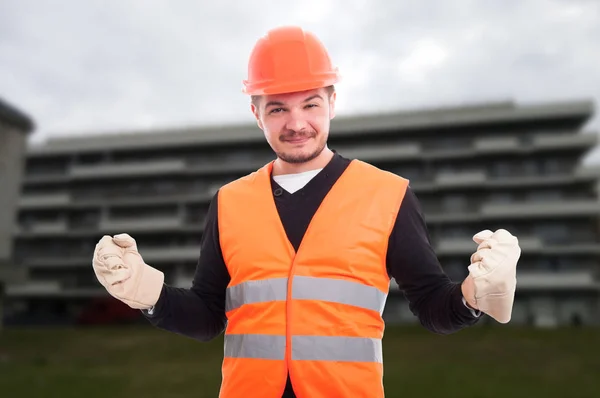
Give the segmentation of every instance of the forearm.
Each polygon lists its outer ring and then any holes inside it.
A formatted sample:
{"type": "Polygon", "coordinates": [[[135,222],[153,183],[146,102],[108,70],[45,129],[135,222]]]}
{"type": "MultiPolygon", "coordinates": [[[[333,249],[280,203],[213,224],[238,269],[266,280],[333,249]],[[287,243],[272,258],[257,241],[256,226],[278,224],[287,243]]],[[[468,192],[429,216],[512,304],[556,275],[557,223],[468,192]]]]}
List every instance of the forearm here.
{"type": "Polygon", "coordinates": [[[178,288],[164,284],[161,294],[152,314],[143,312],[147,319],[156,327],[202,341],[208,341],[219,335],[225,328],[227,321],[225,310],[226,292],[230,277],[220,249],[218,223],[217,219],[218,211],[218,193],[216,193],[212,200],[207,213],[207,217],[201,243],[201,255],[198,262],[191,289],[178,288]]]}
{"type": "Polygon", "coordinates": [[[143,311],[144,315],[149,322],[157,328],[175,333],[201,341],[208,341],[216,337],[224,330],[226,323],[226,318],[218,303],[214,303],[207,297],[203,297],[198,293],[191,289],[180,288],[164,285],[158,302],[151,311],[143,311]]]}
{"type": "Polygon", "coordinates": [[[475,314],[463,302],[463,295],[461,291],[461,284],[453,282],[444,271],[431,245],[425,221],[416,197],[412,191],[408,189],[398,215],[394,228],[390,237],[387,256],[387,264],[388,272],[396,281],[408,300],[410,309],[418,318],[422,325],[434,333],[445,334],[453,333],[477,322],[480,314],[475,314]]]}
{"type": "Polygon", "coordinates": [[[430,284],[425,287],[421,288],[419,292],[412,292],[409,306],[411,310],[418,318],[421,324],[427,329],[432,332],[445,335],[454,333],[476,323],[478,319],[469,308],[467,308],[463,302],[463,295],[461,289],[461,284],[447,280],[440,279],[440,282],[430,284]]]}

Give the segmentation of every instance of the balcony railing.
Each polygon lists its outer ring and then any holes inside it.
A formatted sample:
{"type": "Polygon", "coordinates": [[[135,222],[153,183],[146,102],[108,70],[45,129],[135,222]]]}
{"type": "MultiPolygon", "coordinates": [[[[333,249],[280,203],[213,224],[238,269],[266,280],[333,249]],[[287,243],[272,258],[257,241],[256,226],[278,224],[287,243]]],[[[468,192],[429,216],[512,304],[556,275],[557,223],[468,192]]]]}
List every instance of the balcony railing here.
{"type": "Polygon", "coordinates": [[[24,209],[43,208],[48,207],[63,206],[71,204],[71,198],[69,192],[55,192],[57,193],[39,194],[30,194],[22,195],[19,200],[19,204],[20,208],[24,209]]]}
{"type": "Polygon", "coordinates": [[[137,219],[132,218],[130,219],[117,219],[113,220],[109,219],[104,219],[99,222],[99,229],[102,231],[124,231],[147,230],[171,228],[175,229],[183,227],[183,223],[181,217],[177,216],[170,217],[149,217],[137,219]]]}
{"type": "Polygon", "coordinates": [[[152,175],[185,171],[185,164],[183,160],[177,159],[171,160],[119,163],[92,165],[75,165],[70,168],[69,173],[70,177],[75,178],[84,178],[86,179],[100,177],[115,177],[141,175],[152,175]]]}
{"type": "Polygon", "coordinates": [[[519,290],[559,290],[563,289],[576,290],[596,290],[600,291],[600,284],[591,271],[575,271],[553,272],[544,272],[524,271],[517,274],[517,282],[519,290]]]}
{"type": "Polygon", "coordinates": [[[577,200],[559,200],[552,202],[541,202],[537,201],[525,202],[513,202],[509,204],[491,204],[487,203],[482,206],[480,210],[481,214],[485,217],[510,216],[513,217],[531,217],[546,216],[550,215],[555,216],[569,216],[596,215],[600,215],[600,202],[592,199],[588,200],[582,199],[577,200]]]}

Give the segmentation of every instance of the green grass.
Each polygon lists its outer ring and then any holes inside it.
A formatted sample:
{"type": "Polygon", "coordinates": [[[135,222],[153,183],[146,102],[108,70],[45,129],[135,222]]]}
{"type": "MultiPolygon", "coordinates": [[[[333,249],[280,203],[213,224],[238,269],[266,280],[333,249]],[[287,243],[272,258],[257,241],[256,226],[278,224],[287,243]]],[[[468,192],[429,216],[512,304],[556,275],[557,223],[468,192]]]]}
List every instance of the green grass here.
{"type": "MultiPolygon", "coordinates": [[[[448,336],[435,335],[419,327],[387,327],[384,343],[386,397],[503,398],[600,397],[600,329],[574,329],[540,330],[495,325],[491,327],[476,327],[448,336]]],[[[222,337],[205,344],[143,325],[134,327],[70,329],[8,329],[0,332],[0,397],[86,398],[217,397],[221,377],[222,337]]]]}

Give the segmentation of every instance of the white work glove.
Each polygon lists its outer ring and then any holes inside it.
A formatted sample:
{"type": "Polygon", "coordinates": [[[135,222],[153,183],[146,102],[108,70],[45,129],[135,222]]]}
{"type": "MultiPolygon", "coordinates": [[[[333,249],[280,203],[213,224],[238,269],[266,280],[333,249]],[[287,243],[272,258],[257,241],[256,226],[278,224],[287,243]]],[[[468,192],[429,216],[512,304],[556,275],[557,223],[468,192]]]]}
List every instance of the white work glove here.
{"type": "Polygon", "coordinates": [[[158,300],[163,287],[164,273],[147,265],[139,254],[135,240],[127,234],[120,234],[113,237],[106,235],[101,238],[95,248],[92,265],[98,281],[105,287],[109,294],[135,309],[148,309],[154,306],[158,300]]]}
{"type": "Polygon", "coordinates": [[[475,302],[479,310],[489,315],[500,323],[508,323],[511,318],[516,288],[516,270],[521,251],[517,238],[504,229],[500,229],[495,232],[486,229],[476,234],[473,239],[478,245],[477,251],[471,256],[471,263],[468,269],[474,284],[475,302]]]}

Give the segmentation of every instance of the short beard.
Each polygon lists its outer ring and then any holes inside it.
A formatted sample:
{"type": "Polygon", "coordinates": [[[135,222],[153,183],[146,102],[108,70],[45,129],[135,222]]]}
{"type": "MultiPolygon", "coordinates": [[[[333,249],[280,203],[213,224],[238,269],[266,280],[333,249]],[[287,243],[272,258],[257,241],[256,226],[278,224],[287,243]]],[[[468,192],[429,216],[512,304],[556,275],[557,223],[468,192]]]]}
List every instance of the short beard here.
{"type": "Polygon", "coordinates": [[[285,153],[281,152],[276,153],[277,157],[283,161],[290,164],[299,164],[308,162],[318,157],[322,153],[325,148],[326,144],[324,144],[317,148],[313,153],[306,155],[289,155],[285,153]]]}

